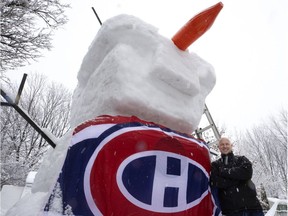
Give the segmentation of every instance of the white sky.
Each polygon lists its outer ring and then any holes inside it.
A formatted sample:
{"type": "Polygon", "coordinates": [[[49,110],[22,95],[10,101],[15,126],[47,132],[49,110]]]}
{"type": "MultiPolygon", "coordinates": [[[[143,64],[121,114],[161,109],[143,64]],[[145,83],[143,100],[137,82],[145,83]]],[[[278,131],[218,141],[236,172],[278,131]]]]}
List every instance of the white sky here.
{"type": "MultiPolygon", "coordinates": [[[[252,126],[267,118],[271,114],[275,114],[282,107],[287,109],[287,94],[288,90],[287,83],[288,79],[287,54],[288,47],[287,40],[288,0],[244,0],[240,1],[230,0],[223,0],[224,7],[220,13],[211,29],[189,47],[189,50],[196,53],[214,66],[217,78],[217,82],[215,87],[207,98],[206,102],[216,124],[225,125],[227,129],[233,130],[237,128],[244,129],[252,126]]],[[[64,28],[56,32],[54,42],[54,49],[29,67],[21,68],[17,73],[20,80],[24,72],[36,71],[48,75],[51,79],[61,83],[73,90],[77,83],[76,76],[83,58],[100,26],[91,8],[93,6],[103,22],[110,17],[123,13],[134,15],[157,27],[162,35],[171,38],[188,20],[201,11],[219,2],[218,1],[206,0],[179,0],[175,1],[153,0],[140,1],[126,0],[95,1],[89,0],[84,0],[71,3],[72,8],[68,12],[70,20],[64,28]]]]}

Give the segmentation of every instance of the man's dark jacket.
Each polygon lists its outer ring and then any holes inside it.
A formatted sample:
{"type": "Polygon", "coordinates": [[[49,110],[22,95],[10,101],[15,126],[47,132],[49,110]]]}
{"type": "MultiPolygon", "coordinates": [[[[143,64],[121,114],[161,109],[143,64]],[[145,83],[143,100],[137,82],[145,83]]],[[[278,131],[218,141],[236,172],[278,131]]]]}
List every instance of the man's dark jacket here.
{"type": "Polygon", "coordinates": [[[262,209],[258,199],[257,200],[255,186],[251,180],[252,176],[252,165],[250,161],[244,156],[235,156],[232,152],[226,155],[221,155],[221,158],[213,162],[212,163],[211,175],[210,179],[211,187],[217,187],[218,191],[221,208],[223,214],[234,213],[244,210],[260,210],[262,209]]]}

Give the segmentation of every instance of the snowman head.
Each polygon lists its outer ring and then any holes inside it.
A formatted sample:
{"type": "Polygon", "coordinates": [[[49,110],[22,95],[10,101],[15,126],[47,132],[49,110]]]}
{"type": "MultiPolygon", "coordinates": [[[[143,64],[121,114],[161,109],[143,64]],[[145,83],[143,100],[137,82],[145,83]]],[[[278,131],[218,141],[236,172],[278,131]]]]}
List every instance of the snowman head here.
{"type": "Polygon", "coordinates": [[[157,29],[135,17],[127,15],[120,15],[106,21],[102,26],[89,48],[88,52],[84,58],[78,74],[78,85],[74,91],[72,108],[71,113],[71,122],[73,127],[85,121],[100,115],[120,115],[129,116],[134,115],[144,120],[160,124],[175,130],[186,133],[190,133],[196,129],[198,125],[203,112],[206,97],[215,85],[215,74],[212,66],[195,54],[179,50],[171,40],[158,34],[157,29]]]}

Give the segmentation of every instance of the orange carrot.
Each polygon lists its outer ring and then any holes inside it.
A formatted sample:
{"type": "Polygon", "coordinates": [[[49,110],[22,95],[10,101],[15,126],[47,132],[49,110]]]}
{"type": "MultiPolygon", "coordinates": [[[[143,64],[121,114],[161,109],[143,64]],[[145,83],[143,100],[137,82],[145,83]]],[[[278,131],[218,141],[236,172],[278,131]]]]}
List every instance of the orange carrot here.
{"type": "Polygon", "coordinates": [[[223,5],[221,1],[213,6],[206,9],[195,16],[186,23],[173,37],[172,40],[176,46],[180,49],[184,51],[185,50],[195,41],[200,37],[211,27],[217,16],[223,7],[223,5]]]}

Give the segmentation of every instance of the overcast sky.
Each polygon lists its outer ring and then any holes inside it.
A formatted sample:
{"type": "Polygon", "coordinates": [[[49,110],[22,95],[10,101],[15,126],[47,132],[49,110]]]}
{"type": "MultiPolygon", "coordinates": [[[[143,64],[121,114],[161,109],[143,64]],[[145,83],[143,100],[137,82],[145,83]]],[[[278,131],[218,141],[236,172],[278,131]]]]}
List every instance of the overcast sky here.
{"type": "MultiPolygon", "coordinates": [[[[257,124],[272,114],[277,114],[282,107],[287,109],[288,75],[287,59],[288,17],[288,0],[223,0],[224,7],[217,18],[211,29],[189,47],[189,51],[196,53],[214,66],[218,82],[206,101],[208,107],[216,124],[223,125],[232,130],[237,128],[245,129],[257,124]]],[[[71,3],[72,8],[67,11],[70,20],[64,28],[56,32],[54,40],[54,49],[50,52],[45,52],[45,57],[41,58],[38,62],[17,71],[18,77],[22,77],[23,72],[28,73],[32,71],[40,72],[72,89],[77,85],[77,74],[82,60],[89,46],[100,27],[96,17],[90,7],[94,7],[103,22],[110,17],[123,13],[134,15],[155,26],[159,29],[160,34],[170,38],[192,17],[203,10],[219,2],[218,1],[206,0],[177,0],[172,1],[156,0],[137,1],[133,0],[93,0],[84,0],[71,3]]]]}

